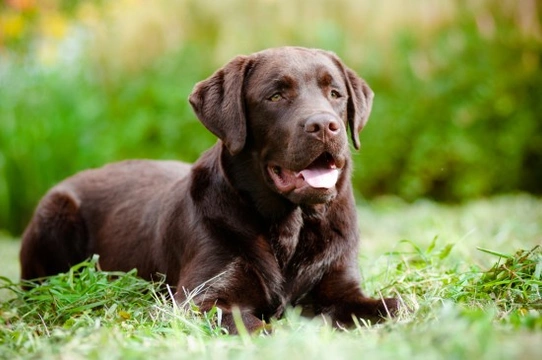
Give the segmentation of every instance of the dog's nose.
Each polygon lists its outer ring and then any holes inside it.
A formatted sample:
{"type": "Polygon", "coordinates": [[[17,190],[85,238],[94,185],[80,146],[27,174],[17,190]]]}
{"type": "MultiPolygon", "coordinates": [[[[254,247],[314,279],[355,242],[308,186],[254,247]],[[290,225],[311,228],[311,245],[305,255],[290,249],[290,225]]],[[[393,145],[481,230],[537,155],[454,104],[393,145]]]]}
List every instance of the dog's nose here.
{"type": "Polygon", "coordinates": [[[306,122],[304,126],[305,132],[314,136],[321,140],[335,136],[339,133],[341,128],[338,120],[334,117],[327,114],[319,114],[310,117],[306,122]]]}

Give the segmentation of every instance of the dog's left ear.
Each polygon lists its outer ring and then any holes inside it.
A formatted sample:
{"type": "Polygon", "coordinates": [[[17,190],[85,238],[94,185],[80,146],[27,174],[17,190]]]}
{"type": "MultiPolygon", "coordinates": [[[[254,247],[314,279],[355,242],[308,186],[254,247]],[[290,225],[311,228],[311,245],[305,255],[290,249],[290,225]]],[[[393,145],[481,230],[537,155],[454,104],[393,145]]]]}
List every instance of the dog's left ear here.
{"type": "Polygon", "coordinates": [[[345,75],[349,98],[348,100],[347,109],[348,124],[350,128],[353,144],[356,150],[359,150],[360,146],[359,134],[367,122],[371,112],[374,95],[374,93],[370,88],[365,81],[358,77],[352,70],[345,68],[345,75]]]}
{"type": "Polygon", "coordinates": [[[367,122],[371,111],[374,96],[373,92],[364,80],[363,80],[353,71],[344,65],[340,59],[333,52],[326,52],[332,59],[340,70],[343,72],[348,93],[347,114],[348,125],[350,129],[353,144],[356,150],[359,150],[360,146],[359,134],[367,122]]]}
{"type": "Polygon", "coordinates": [[[215,72],[211,77],[196,84],[192,92],[189,97],[189,101],[194,111],[199,119],[207,129],[221,139],[229,151],[233,155],[238,154],[244,147],[247,135],[245,109],[243,90],[244,79],[249,68],[249,57],[245,56],[238,56],[223,67],[215,72]]]}

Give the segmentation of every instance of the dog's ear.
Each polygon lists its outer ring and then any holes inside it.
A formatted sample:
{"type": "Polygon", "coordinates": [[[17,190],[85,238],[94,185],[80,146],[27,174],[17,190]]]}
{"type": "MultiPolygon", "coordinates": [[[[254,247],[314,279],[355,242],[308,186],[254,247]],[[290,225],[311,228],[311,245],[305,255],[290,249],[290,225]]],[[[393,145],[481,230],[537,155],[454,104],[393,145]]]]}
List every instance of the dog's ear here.
{"type": "Polygon", "coordinates": [[[359,77],[356,73],[344,65],[340,59],[333,52],[326,52],[332,59],[341,71],[343,72],[348,93],[347,114],[348,125],[350,129],[353,144],[356,150],[359,150],[360,146],[359,134],[367,122],[371,111],[374,96],[373,92],[364,80],[359,77]]]}
{"type": "Polygon", "coordinates": [[[348,124],[350,128],[352,140],[355,149],[359,150],[360,146],[359,134],[367,122],[371,111],[374,95],[373,91],[370,88],[365,81],[358,77],[352,70],[345,68],[345,75],[347,88],[349,97],[347,107],[348,124]]]}
{"type": "Polygon", "coordinates": [[[247,132],[243,87],[245,76],[249,68],[249,57],[243,56],[238,56],[216,72],[209,78],[196,84],[192,92],[189,97],[189,101],[194,111],[199,119],[207,129],[221,139],[229,151],[233,155],[237,154],[244,148],[247,132]]]}

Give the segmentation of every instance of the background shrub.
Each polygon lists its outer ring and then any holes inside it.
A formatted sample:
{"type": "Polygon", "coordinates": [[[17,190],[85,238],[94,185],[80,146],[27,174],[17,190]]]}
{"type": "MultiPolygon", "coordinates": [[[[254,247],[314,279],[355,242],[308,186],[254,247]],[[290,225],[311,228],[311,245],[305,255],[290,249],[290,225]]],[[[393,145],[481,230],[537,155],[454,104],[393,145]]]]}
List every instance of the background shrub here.
{"type": "Polygon", "coordinates": [[[110,161],[136,157],[192,160],[216,141],[195,118],[186,100],[193,86],[238,53],[248,53],[268,47],[288,44],[324,48],[336,52],[345,62],[369,82],[376,94],[371,120],[362,135],[362,150],[354,155],[356,166],[354,185],[357,195],[370,198],[391,193],[410,200],[426,197],[444,201],[456,201],[499,193],[523,191],[542,193],[542,75],[540,67],[542,53],[541,6],[533,1],[411,1],[407,7],[400,1],[377,2],[348,0],[334,1],[258,1],[164,0],[151,2],[122,0],[116,1],[49,1],[47,8],[31,1],[3,1],[0,11],[0,228],[18,234],[24,228],[38,199],[57,181],[83,168],[99,166],[110,161]]]}

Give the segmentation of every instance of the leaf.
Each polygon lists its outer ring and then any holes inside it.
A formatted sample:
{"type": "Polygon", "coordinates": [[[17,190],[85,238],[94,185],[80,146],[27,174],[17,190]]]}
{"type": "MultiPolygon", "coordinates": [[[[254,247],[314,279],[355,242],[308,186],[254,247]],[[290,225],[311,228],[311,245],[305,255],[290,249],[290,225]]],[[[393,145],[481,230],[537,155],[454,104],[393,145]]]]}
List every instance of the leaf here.
{"type": "Polygon", "coordinates": [[[442,260],[448,257],[451,252],[454,246],[454,244],[449,243],[440,251],[438,256],[440,260],[442,260]]]}
{"type": "Polygon", "coordinates": [[[119,312],[118,313],[121,318],[125,320],[129,320],[131,317],[130,313],[127,312],[123,310],[119,310],[119,312]]]}
{"type": "Polygon", "coordinates": [[[429,246],[428,247],[426,251],[427,254],[430,254],[434,249],[436,245],[438,237],[438,235],[435,235],[433,239],[429,246]]]}
{"type": "Polygon", "coordinates": [[[479,247],[477,247],[477,250],[502,258],[509,259],[513,259],[513,256],[501,253],[491,250],[479,247]]]}

